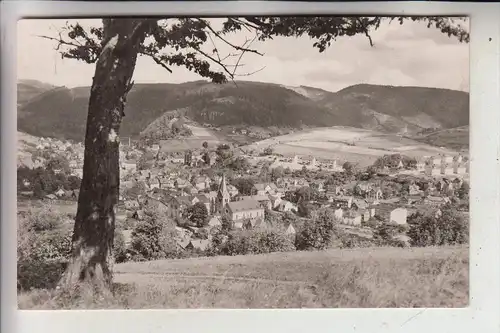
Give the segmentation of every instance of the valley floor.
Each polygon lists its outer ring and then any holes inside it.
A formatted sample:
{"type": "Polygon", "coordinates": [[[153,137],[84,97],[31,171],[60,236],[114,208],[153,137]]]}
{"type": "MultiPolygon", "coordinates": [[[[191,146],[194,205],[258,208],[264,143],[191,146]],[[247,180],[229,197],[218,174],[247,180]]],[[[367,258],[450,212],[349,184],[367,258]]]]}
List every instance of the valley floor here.
{"type": "Polygon", "coordinates": [[[116,265],[115,270],[116,289],[112,298],[102,299],[55,300],[53,291],[38,290],[20,294],[18,298],[20,309],[102,308],[129,309],[170,308],[349,308],[372,307],[464,307],[468,305],[469,285],[469,247],[431,247],[406,249],[394,248],[371,248],[309,252],[277,253],[262,255],[166,260],[147,262],[133,262],[116,265]]]}

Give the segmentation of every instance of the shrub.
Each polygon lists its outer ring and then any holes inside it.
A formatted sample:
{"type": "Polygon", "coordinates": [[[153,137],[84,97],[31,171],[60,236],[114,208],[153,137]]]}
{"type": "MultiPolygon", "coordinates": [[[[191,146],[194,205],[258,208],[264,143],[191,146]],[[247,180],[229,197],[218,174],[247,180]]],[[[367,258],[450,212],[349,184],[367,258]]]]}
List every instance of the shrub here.
{"type": "Polygon", "coordinates": [[[175,252],[176,246],[174,239],[175,233],[174,223],[163,214],[147,210],[143,221],[138,222],[131,235],[131,252],[134,260],[152,260],[166,258],[170,253],[175,252]]]}
{"type": "Polygon", "coordinates": [[[469,224],[461,213],[452,207],[443,207],[439,216],[435,212],[425,214],[418,212],[410,216],[409,221],[410,228],[408,232],[412,246],[437,246],[463,244],[468,242],[469,234],[469,224]]]}
{"type": "Polygon", "coordinates": [[[52,288],[56,285],[65,269],[68,260],[71,254],[71,239],[72,231],[68,228],[62,228],[46,231],[35,231],[30,215],[20,219],[18,224],[17,263],[17,277],[18,289],[24,290],[28,290],[32,288],[52,288]]]}
{"type": "Polygon", "coordinates": [[[240,230],[229,232],[223,230],[213,236],[211,244],[207,252],[208,255],[239,255],[294,251],[295,247],[289,237],[279,231],[269,229],[271,230],[240,230]]]}
{"type": "Polygon", "coordinates": [[[50,205],[45,204],[40,208],[30,208],[26,213],[25,218],[28,224],[27,227],[31,230],[38,232],[53,230],[60,228],[63,224],[67,217],[64,214],[54,211],[50,205]]]}
{"type": "Polygon", "coordinates": [[[125,242],[125,238],[123,234],[123,231],[119,228],[115,228],[114,242],[113,247],[113,253],[115,261],[118,263],[126,261],[127,257],[127,248],[125,242]]]}
{"type": "Polygon", "coordinates": [[[385,223],[378,225],[375,229],[373,235],[375,239],[384,241],[388,241],[392,240],[395,235],[399,234],[408,232],[407,231],[407,226],[403,225],[392,224],[386,223],[385,223]]]}
{"type": "Polygon", "coordinates": [[[320,249],[324,249],[330,246],[333,240],[338,237],[339,233],[337,227],[337,223],[333,211],[330,209],[319,210],[317,215],[308,223],[305,223],[302,228],[297,234],[295,246],[300,250],[320,249]]]}

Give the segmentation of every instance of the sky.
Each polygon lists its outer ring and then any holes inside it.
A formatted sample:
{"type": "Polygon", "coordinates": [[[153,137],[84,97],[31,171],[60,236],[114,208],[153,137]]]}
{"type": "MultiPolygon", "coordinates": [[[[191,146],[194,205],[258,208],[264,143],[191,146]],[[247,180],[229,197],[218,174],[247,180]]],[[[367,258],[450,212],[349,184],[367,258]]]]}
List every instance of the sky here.
{"type": "MultiPolygon", "coordinates": [[[[320,88],[334,92],[352,85],[363,83],[399,86],[412,86],[431,87],[469,91],[469,44],[459,43],[457,39],[443,34],[434,28],[427,28],[425,23],[409,22],[402,25],[396,22],[382,24],[380,28],[371,34],[374,46],[370,46],[368,39],[364,36],[340,37],[325,52],[321,53],[311,45],[315,42],[308,37],[292,38],[282,37],[263,42],[255,42],[250,46],[264,55],[248,53],[243,55],[236,79],[267,82],[291,86],[307,86],[320,88]]],[[[63,59],[55,48],[56,44],[52,41],[38,37],[43,35],[56,37],[67,20],[43,19],[23,20],[18,22],[17,57],[18,79],[33,79],[59,86],[74,87],[91,85],[94,69],[94,65],[71,59],[63,59]]],[[[198,75],[180,67],[172,67],[173,73],[168,72],[147,57],[139,57],[133,78],[136,83],[179,83],[200,80],[198,75]]],[[[247,32],[241,32],[228,37],[231,43],[241,45],[254,35],[247,32]]],[[[101,19],[81,19],[77,21],[84,27],[101,26],[101,19]]],[[[221,54],[229,53],[229,47],[218,39],[215,43],[221,54]]],[[[215,28],[220,24],[220,19],[211,19],[215,28]]],[[[237,56],[228,59],[228,64],[235,64],[237,56]]],[[[206,44],[205,50],[213,50],[213,44],[206,44]]]]}

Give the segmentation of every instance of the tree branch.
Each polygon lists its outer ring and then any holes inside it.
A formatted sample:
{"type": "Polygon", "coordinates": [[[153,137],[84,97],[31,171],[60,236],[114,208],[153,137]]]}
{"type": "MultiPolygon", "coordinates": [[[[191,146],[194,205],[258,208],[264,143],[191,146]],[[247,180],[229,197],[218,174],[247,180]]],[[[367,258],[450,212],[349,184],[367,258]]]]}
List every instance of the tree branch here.
{"type": "Polygon", "coordinates": [[[262,56],[263,54],[259,52],[256,50],[246,48],[235,45],[228,41],[224,38],[209,25],[206,21],[198,19],[199,20],[205,24],[207,28],[208,29],[218,38],[228,45],[237,50],[245,52],[249,52],[257,54],[262,56]]]}

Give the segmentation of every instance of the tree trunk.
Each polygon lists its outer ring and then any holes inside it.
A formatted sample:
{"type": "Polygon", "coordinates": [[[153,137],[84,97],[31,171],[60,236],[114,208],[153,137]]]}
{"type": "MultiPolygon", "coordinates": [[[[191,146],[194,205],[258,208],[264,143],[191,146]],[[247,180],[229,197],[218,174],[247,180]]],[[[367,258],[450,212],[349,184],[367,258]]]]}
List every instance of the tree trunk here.
{"type": "Polygon", "coordinates": [[[124,19],[103,19],[104,34],[102,51],[97,61],[90,96],[86,129],[83,174],[73,235],[73,251],[72,258],[61,282],[65,286],[73,286],[84,280],[89,280],[109,287],[112,281],[112,271],[113,257],[112,252],[115,224],[115,207],[118,201],[119,189],[119,131],[127,94],[132,85],[131,81],[137,60],[139,45],[144,41],[145,35],[144,20],[124,19]]]}

